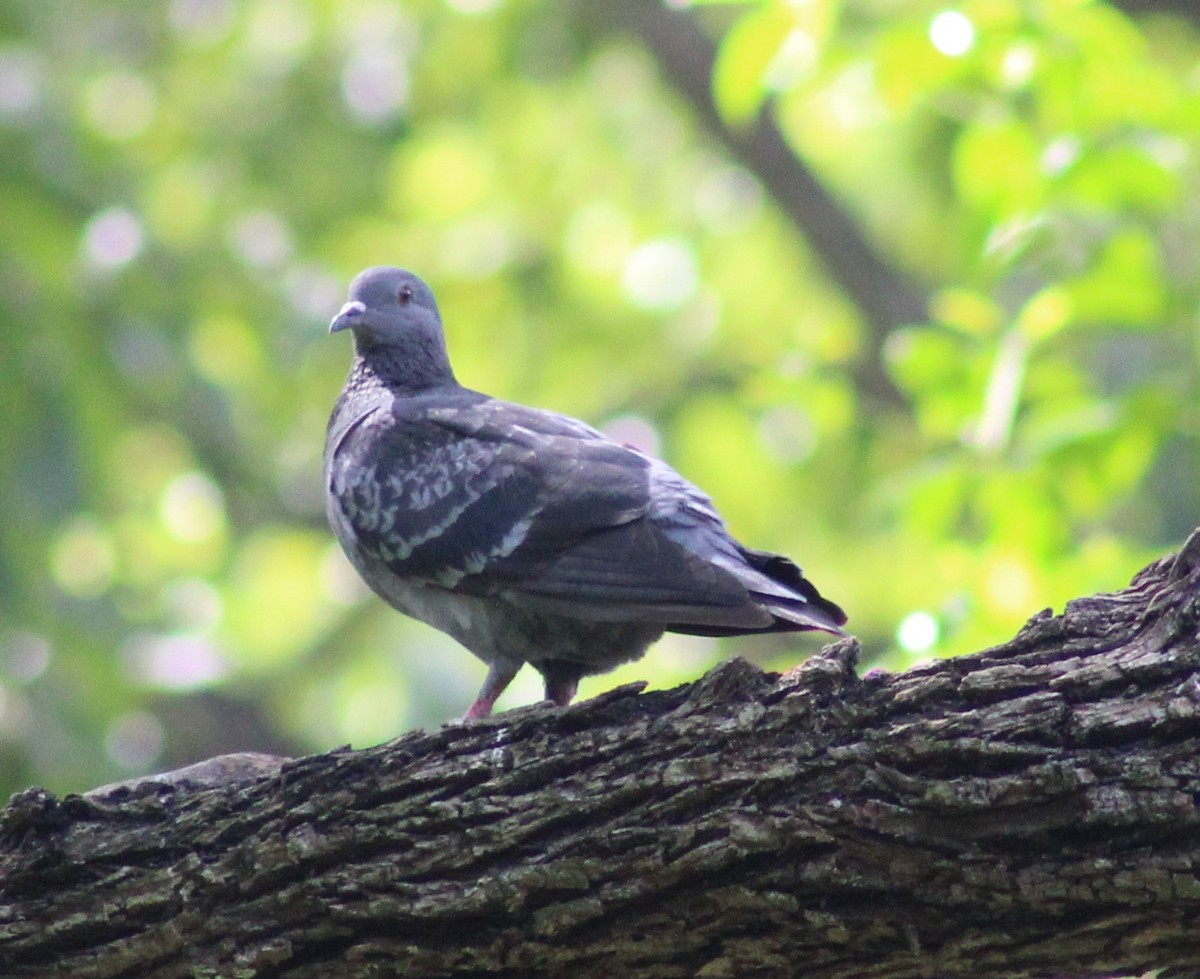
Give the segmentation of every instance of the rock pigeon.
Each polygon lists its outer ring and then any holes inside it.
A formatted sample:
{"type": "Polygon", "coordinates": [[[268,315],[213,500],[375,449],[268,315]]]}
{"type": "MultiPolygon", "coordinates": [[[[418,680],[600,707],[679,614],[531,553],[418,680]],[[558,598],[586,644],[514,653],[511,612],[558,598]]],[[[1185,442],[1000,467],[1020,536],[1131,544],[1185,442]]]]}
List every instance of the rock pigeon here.
{"type": "Polygon", "coordinates": [[[580,678],[639,658],[665,631],[710,636],[814,629],[841,636],[846,616],[836,604],[822,597],[790,559],[743,546],[730,535],[710,499],[666,464],[567,416],[496,399],[459,385],[450,365],[438,308],[428,285],[400,267],[372,267],[357,276],[329,331],[352,330],[355,354],[348,378],[330,417],[324,453],[327,515],[340,545],[365,582],[393,608],[446,632],[488,665],[487,679],[466,717],[483,717],[526,661],[543,674],[546,698],[563,707],[571,701],[580,678]]]}

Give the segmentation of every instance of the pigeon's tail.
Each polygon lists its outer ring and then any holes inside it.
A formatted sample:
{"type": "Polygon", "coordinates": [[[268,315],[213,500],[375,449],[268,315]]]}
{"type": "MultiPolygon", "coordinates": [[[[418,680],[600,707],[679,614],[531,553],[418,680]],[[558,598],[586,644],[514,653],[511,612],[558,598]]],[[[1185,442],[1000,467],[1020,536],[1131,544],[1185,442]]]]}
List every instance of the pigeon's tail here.
{"type": "Polygon", "coordinates": [[[803,601],[796,601],[792,596],[781,596],[774,588],[768,593],[760,593],[751,586],[751,592],[777,617],[774,627],[766,631],[792,631],[815,630],[824,631],[837,635],[845,635],[842,626],[847,622],[847,615],[838,605],[820,595],[815,586],[805,578],[800,568],[788,558],[775,554],[743,548],[744,555],[752,568],[775,583],[802,597],[803,601]]]}
{"type": "Polygon", "coordinates": [[[842,627],[847,621],[846,613],[836,604],[823,597],[795,563],[783,556],[741,547],[745,565],[737,576],[757,603],[771,613],[773,620],[770,624],[756,628],[681,623],[667,626],[669,631],[687,634],[712,636],[735,635],[761,632],[821,631],[840,636],[846,635],[842,627]]]}

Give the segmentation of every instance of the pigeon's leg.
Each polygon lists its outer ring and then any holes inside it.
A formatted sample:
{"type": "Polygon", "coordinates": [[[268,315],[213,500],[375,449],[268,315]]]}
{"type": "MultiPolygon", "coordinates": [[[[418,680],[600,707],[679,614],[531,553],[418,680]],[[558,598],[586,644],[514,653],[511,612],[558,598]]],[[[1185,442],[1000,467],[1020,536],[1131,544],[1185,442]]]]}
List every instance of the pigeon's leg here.
{"type": "Polygon", "coordinates": [[[577,664],[560,661],[547,661],[539,665],[539,669],[543,676],[546,699],[554,702],[558,706],[567,707],[576,694],[578,683],[582,673],[577,664]]]}
{"type": "Polygon", "coordinates": [[[464,719],[477,719],[490,716],[495,702],[515,676],[522,664],[499,660],[491,662],[483,685],[476,700],[465,715],[464,719]]]}

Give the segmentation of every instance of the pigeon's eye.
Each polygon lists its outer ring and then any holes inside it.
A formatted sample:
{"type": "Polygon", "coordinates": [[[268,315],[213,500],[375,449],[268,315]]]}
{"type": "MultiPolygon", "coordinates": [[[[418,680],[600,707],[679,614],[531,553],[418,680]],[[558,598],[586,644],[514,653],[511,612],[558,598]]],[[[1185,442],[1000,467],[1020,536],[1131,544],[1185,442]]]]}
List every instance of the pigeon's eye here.
{"type": "Polygon", "coordinates": [[[408,305],[413,298],[413,293],[412,288],[407,285],[400,287],[397,296],[398,302],[402,305],[408,305]]]}

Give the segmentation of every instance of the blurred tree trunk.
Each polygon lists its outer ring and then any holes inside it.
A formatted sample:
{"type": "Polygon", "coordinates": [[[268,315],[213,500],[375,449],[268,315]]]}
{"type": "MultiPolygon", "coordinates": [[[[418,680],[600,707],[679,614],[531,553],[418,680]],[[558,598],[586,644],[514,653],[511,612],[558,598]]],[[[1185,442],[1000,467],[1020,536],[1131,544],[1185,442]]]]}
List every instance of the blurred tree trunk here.
{"type": "Polygon", "coordinates": [[[768,676],[735,659],[688,688],[643,694],[626,687],[568,709],[529,707],[480,723],[410,734],[387,746],[290,760],[233,755],[174,773],[59,800],[36,788],[16,796],[0,818],[0,974],[8,976],[500,976],[747,977],[1101,976],[1164,969],[1163,975],[1200,975],[1200,537],[1198,531],[1178,556],[1147,567],[1124,592],[1073,601],[1060,617],[1042,612],[1007,645],[895,674],[854,674],[855,641],[839,642],[785,677],[768,676]]]}
{"type": "Polygon", "coordinates": [[[775,121],[769,102],[743,126],[732,126],[720,114],[713,94],[712,81],[718,46],[699,25],[691,10],[673,9],[658,0],[586,0],[575,5],[578,13],[598,31],[630,30],[654,57],[664,78],[683,99],[709,134],[762,183],[768,193],[807,241],[831,278],[862,314],[865,326],[863,354],[851,370],[859,392],[882,405],[897,407],[908,403],[883,367],[883,346],[891,330],[928,320],[928,300],[924,286],[900,271],[868,237],[854,214],[830,192],[789,143],[775,121]]]}

